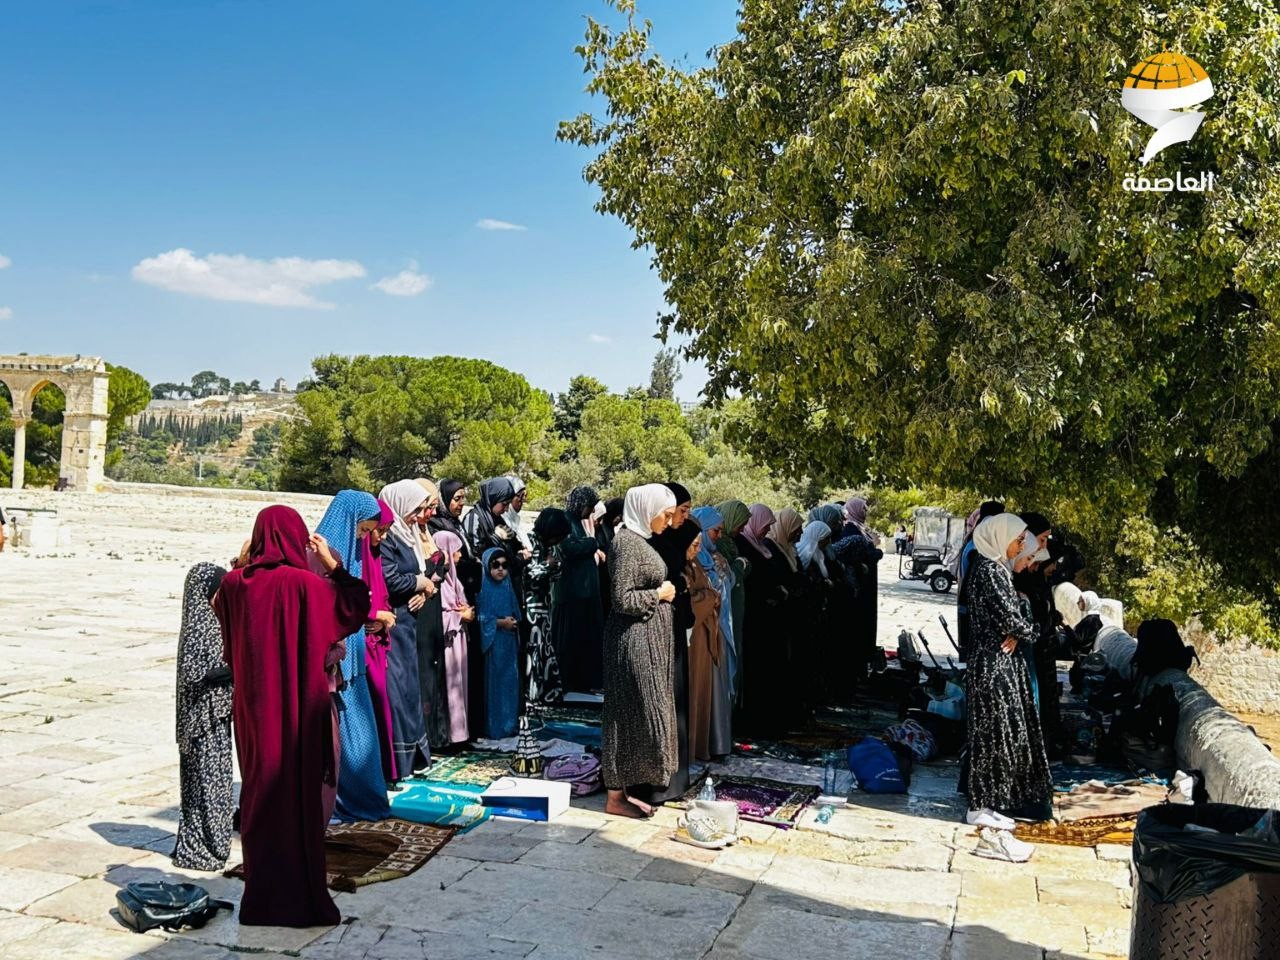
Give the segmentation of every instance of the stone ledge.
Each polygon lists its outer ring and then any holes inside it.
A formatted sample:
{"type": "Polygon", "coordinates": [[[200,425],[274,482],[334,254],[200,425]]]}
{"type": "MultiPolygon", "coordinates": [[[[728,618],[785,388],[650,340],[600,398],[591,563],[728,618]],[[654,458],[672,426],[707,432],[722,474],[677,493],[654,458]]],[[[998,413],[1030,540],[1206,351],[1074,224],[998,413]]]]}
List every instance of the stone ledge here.
{"type": "Polygon", "coordinates": [[[1204,775],[1210,799],[1214,802],[1266,808],[1280,808],[1280,762],[1246,725],[1229,713],[1196,681],[1179,670],[1167,670],[1156,676],[1153,683],[1172,687],[1178,697],[1180,714],[1175,746],[1180,766],[1185,770],[1200,770],[1204,775]]]}

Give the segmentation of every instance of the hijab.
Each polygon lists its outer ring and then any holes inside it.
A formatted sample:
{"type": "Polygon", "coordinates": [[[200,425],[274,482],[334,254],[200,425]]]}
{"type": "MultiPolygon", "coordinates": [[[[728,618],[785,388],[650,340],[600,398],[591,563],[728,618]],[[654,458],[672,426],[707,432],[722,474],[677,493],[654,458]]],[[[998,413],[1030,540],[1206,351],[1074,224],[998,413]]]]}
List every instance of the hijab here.
{"type": "Polygon", "coordinates": [[[750,520],[750,512],[747,506],[741,500],[727,500],[715,506],[722,518],[726,538],[730,538],[740,532],[750,520]]]}
{"type": "Polygon", "coordinates": [[[549,541],[561,542],[570,535],[571,529],[569,518],[566,512],[558,508],[549,507],[542,510],[534,522],[533,531],[544,549],[548,547],[549,541]]]}
{"type": "Polygon", "coordinates": [[[664,484],[672,492],[675,497],[677,506],[692,502],[690,491],[678,482],[669,481],[664,484]]]}
{"type": "Polygon", "coordinates": [[[440,507],[428,522],[428,528],[434,533],[448,530],[464,540],[464,550],[469,557],[469,549],[466,544],[461,518],[453,515],[449,506],[456,493],[460,490],[465,490],[466,486],[463,482],[455,479],[443,479],[439,485],[440,507]]]}
{"type": "Polygon", "coordinates": [[[284,565],[304,570],[309,570],[307,550],[309,535],[305,522],[295,509],[282,505],[273,505],[262,510],[256,518],[251,539],[248,564],[243,568],[244,580],[250,580],[255,572],[284,565]]]}
{"type": "MultiPolygon", "coordinates": [[[[374,554],[372,537],[365,537],[360,541],[361,559],[361,577],[370,588],[371,598],[371,620],[380,611],[392,611],[380,561],[374,554]]],[[[378,499],[379,513],[379,527],[389,527],[395,522],[395,512],[383,501],[378,499]]]]}
{"type": "Polygon", "coordinates": [[[425,559],[421,537],[418,533],[404,518],[418,509],[428,498],[428,491],[416,481],[405,479],[386,486],[380,491],[379,498],[387,503],[396,515],[388,535],[411,549],[417,562],[419,574],[425,570],[425,559]]]}
{"type": "Polygon", "coordinates": [[[510,616],[519,620],[520,612],[511,577],[511,572],[508,566],[508,576],[500,583],[492,578],[490,567],[495,558],[505,557],[505,550],[494,547],[485,551],[482,561],[483,569],[483,578],[478,600],[482,630],[482,650],[488,654],[496,638],[496,625],[492,622],[503,617],[510,616]]]}
{"type": "Polygon", "coordinates": [[[809,519],[823,522],[827,524],[833,538],[838,537],[842,531],[844,519],[842,510],[839,506],[832,504],[824,504],[812,509],[809,514],[809,519]]]}
{"type": "Polygon", "coordinates": [[[800,569],[806,570],[815,562],[824,579],[829,578],[822,546],[823,539],[830,540],[831,534],[829,526],[821,520],[810,520],[803,528],[797,551],[800,569]]]}
{"type": "Polygon", "coordinates": [[[624,503],[623,498],[612,498],[605,502],[605,508],[604,519],[605,523],[611,530],[615,527],[622,516],[624,503]]]}
{"type": "MultiPolygon", "coordinates": [[[[424,557],[430,557],[438,551],[431,533],[430,520],[419,528],[419,536],[423,546],[424,557]]],[[[414,481],[428,493],[427,502],[435,501],[437,505],[436,510],[439,511],[441,502],[439,490],[433,482],[426,478],[418,478],[414,481]]]]}
{"type": "Polygon", "coordinates": [[[1081,621],[1084,615],[1079,603],[1083,594],[1074,583],[1068,581],[1057,584],[1053,588],[1054,605],[1066,625],[1073,628],[1081,621]]]}
{"type": "Polygon", "coordinates": [[[182,603],[182,615],[177,656],[177,742],[184,753],[197,738],[213,730],[214,724],[230,719],[232,707],[232,685],[205,684],[205,677],[212,670],[223,665],[223,635],[211,601],[226,574],[225,568],[206,562],[193,565],[185,580],[182,603]]]}
{"type": "Polygon", "coordinates": [[[570,518],[580,522],[587,517],[599,498],[594,488],[585,484],[572,489],[566,498],[566,511],[570,518]]]}
{"type": "Polygon", "coordinates": [[[646,484],[630,488],[624,497],[623,525],[634,533],[646,540],[650,540],[653,535],[651,524],[662,512],[676,506],[675,496],[665,484],[646,484]]]}
{"type": "Polygon", "coordinates": [[[1025,522],[1015,514],[1003,513],[985,519],[975,528],[973,538],[976,550],[983,556],[995,562],[1008,570],[1013,562],[1006,556],[1008,547],[1026,528],[1025,522]]]}
{"type": "Polygon", "coordinates": [[[795,572],[798,568],[798,561],[796,545],[791,542],[792,535],[802,533],[803,522],[798,512],[788,506],[777,513],[775,526],[768,536],[769,540],[776,545],[779,551],[790,567],[795,572]]]}
{"type": "Polygon", "coordinates": [[[721,528],[723,537],[723,517],[715,507],[703,506],[692,511],[691,516],[701,530],[701,541],[697,559],[699,564],[706,573],[713,586],[720,589],[721,575],[716,563],[716,544],[711,540],[710,533],[717,528],[721,528]]]}
{"type": "Polygon", "coordinates": [[[347,489],[339,492],[330,503],[315,532],[325,538],[352,577],[362,577],[363,555],[358,534],[358,523],[369,520],[380,520],[382,512],[377,499],[365,492],[347,489]]]}
{"type": "Polygon", "coordinates": [[[484,481],[480,486],[480,495],[476,505],[492,515],[493,507],[503,503],[509,503],[514,499],[516,491],[514,485],[508,477],[496,477],[484,481]]]}
{"type": "Polygon", "coordinates": [[[760,553],[766,557],[772,557],[773,553],[767,544],[765,536],[766,532],[776,519],[774,513],[768,506],[761,503],[755,503],[749,509],[749,519],[742,532],[745,539],[760,553]]]}
{"type": "Polygon", "coordinates": [[[1034,512],[1028,512],[1020,514],[1021,519],[1027,524],[1027,528],[1034,536],[1038,537],[1042,534],[1051,530],[1052,525],[1048,518],[1042,514],[1034,512]]]}

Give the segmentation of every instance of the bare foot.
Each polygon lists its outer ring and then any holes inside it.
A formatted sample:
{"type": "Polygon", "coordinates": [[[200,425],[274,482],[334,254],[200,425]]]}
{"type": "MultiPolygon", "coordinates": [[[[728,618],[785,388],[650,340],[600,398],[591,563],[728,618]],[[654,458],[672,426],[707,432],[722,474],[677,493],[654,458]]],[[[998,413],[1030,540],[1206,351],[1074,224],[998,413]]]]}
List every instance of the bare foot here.
{"type": "Polygon", "coordinates": [[[655,811],[653,806],[643,801],[637,799],[628,795],[625,799],[639,809],[646,818],[651,818],[655,811]]]}
{"type": "Polygon", "coordinates": [[[612,815],[635,819],[646,819],[646,814],[620,791],[609,790],[605,807],[605,812],[612,815]]]}

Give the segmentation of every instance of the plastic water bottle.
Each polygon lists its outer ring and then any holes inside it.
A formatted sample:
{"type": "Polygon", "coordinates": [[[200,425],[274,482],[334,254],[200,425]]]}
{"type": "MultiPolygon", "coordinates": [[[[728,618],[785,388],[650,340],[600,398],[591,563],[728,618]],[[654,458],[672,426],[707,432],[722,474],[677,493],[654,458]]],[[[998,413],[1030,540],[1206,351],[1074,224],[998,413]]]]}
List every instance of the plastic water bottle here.
{"type": "Polygon", "coordinates": [[[816,821],[820,824],[825,824],[829,823],[833,815],[834,811],[833,807],[829,804],[824,804],[818,811],[816,815],[816,821]]]}
{"type": "Polygon", "coordinates": [[[716,796],[714,782],[709,774],[703,784],[698,796],[698,800],[709,801],[716,801],[716,796]]]}

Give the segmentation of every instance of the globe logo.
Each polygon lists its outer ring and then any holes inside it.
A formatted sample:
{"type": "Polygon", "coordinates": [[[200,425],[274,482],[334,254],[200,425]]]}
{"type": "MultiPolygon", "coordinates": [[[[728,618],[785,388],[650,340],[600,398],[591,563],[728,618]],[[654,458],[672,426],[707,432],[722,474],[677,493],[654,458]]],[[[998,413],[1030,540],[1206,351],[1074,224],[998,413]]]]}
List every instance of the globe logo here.
{"type": "Polygon", "coordinates": [[[1173,144],[1190,141],[1204,119],[1204,113],[1185,109],[1203,103],[1213,95],[1212,83],[1203,67],[1193,59],[1176,52],[1166,50],[1141,61],[1132,68],[1124,82],[1121,97],[1122,107],[1154,129],[1140,160],[1145,165],[1165,148],[1173,144]]]}

